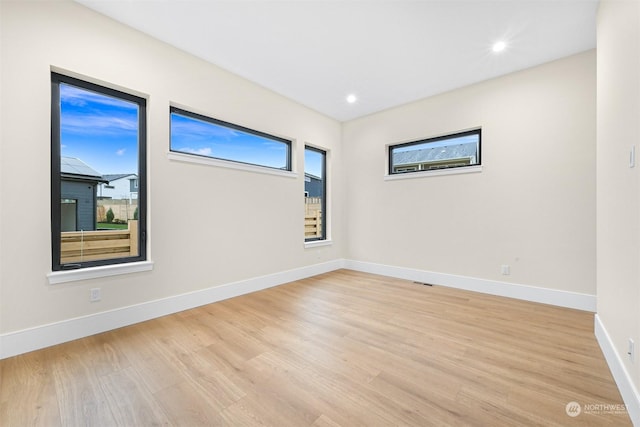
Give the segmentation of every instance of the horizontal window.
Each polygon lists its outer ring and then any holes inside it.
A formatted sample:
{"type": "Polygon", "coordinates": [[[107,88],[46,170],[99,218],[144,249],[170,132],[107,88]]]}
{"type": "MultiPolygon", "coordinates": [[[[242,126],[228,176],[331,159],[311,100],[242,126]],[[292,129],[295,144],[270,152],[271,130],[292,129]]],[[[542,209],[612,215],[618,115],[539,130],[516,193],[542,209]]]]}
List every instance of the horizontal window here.
{"type": "Polygon", "coordinates": [[[237,125],[173,107],[171,107],[171,132],[170,151],[180,153],[203,157],[230,161],[282,170],[291,171],[291,141],[237,125]]]}
{"type": "Polygon", "coordinates": [[[389,174],[399,174],[477,166],[481,164],[481,129],[469,131],[395,145],[389,146],[389,174]]]}

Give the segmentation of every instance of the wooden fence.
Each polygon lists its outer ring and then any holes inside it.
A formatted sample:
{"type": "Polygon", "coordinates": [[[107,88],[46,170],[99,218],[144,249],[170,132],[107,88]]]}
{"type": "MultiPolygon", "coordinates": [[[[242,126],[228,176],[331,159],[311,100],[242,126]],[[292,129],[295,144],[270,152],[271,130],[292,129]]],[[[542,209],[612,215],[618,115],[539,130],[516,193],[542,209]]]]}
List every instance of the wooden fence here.
{"type": "Polygon", "coordinates": [[[138,221],[130,220],[128,223],[128,229],[124,230],[77,231],[73,232],[61,232],[61,264],[106,259],[120,258],[138,255],[138,221]]]}
{"type": "Polygon", "coordinates": [[[136,199],[131,200],[127,199],[99,199],[97,202],[96,218],[98,223],[106,222],[106,213],[110,208],[114,214],[114,219],[126,221],[134,218],[135,212],[138,206],[138,200],[136,199]]]}
{"type": "Polygon", "coordinates": [[[308,214],[313,211],[320,210],[322,205],[322,199],[319,197],[305,197],[305,212],[308,214]]]}
{"type": "Polygon", "coordinates": [[[309,238],[322,237],[322,214],[320,210],[305,214],[305,238],[307,239],[309,238]]]}

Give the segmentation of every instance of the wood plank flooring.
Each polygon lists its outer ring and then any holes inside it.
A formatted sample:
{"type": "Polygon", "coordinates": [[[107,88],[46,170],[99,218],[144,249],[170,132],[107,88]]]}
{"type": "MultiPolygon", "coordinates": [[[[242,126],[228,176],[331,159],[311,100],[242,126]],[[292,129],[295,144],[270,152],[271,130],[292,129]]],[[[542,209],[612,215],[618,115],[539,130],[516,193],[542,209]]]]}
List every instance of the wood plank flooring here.
{"type": "Polygon", "coordinates": [[[0,361],[0,426],[147,426],[156,425],[197,426],[570,426],[631,426],[629,416],[597,405],[622,405],[622,401],[593,334],[593,314],[585,312],[456,290],[345,270],[341,270],[0,361]],[[574,418],[567,415],[565,408],[572,400],[580,404],[583,412],[574,418]]]}

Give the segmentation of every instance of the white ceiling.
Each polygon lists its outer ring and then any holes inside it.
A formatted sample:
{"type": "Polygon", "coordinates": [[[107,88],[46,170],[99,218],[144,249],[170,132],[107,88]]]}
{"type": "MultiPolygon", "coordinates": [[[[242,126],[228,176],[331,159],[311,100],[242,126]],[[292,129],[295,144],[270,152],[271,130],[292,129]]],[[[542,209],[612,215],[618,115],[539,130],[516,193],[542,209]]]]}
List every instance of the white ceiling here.
{"type": "Polygon", "coordinates": [[[597,0],[425,0],[421,1],[393,0],[290,0],[75,0],[84,5],[336,119],[344,121],[436,94],[594,48],[596,43],[595,24],[597,0]],[[494,54],[490,47],[498,40],[505,40],[509,46],[501,54],[494,54]],[[358,96],[357,102],[349,105],[344,98],[352,92],[358,96]]]}

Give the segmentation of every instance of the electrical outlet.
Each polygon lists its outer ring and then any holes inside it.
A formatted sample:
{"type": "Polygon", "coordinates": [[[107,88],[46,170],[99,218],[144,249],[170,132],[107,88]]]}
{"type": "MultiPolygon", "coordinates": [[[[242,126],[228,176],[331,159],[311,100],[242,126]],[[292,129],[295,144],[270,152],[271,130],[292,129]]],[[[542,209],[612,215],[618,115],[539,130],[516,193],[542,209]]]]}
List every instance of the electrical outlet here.
{"type": "Polygon", "coordinates": [[[629,339],[628,342],[628,352],[627,352],[631,362],[634,362],[635,360],[635,343],[633,339],[629,339]]]}
{"type": "Polygon", "coordinates": [[[91,289],[90,290],[90,302],[96,302],[101,300],[101,289],[99,288],[93,288],[91,289]]]}
{"type": "Polygon", "coordinates": [[[504,275],[510,275],[510,265],[502,265],[501,268],[501,274],[504,275]]]}

